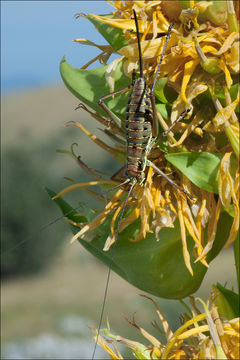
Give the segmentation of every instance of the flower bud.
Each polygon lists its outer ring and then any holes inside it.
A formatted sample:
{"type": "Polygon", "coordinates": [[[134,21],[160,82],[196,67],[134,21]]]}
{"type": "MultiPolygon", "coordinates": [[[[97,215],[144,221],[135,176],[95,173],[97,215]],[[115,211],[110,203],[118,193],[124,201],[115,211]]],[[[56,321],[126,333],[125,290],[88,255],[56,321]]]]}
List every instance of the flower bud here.
{"type": "Polygon", "coordinates": [[[203,69],[207,72],[211,74],[217,74],[221,72],[221,70],[218,65],[219,65],[219,59],[215,57],[210,57],[205,61],[200,63],[203,69]]]}

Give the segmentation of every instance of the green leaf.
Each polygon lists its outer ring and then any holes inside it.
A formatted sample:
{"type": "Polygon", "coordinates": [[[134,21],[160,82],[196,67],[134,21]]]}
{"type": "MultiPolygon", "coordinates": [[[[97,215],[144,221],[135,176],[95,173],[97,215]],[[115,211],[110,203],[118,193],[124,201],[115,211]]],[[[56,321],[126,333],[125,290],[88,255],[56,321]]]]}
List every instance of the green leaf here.
{"type": "MultiPolygon", "coordinates": [[[[108,66],[104,66],[93,70],[80,69],[74,68],[65,61],[65,56],[60,63],[60,72],[63,80],[68,89],[80,100],[97,112],[105,116],[107,115],[102,108],[98,105],[98,101],[101,96],[109,94],[110,91],[105,79],[105,74],[108,66]]],[[[124,118],[129,93],[115,95],[114,98],[110,97],[104,101],[111,111],[113,111],[118,117],[124,118]]],[[[115,90],[123,88],[129,85],[131,81],[128,77],[125,76],[122,68],[124,62],[120,62],[117,67],[115,73],[115,90]]]]}
{"type": "MultiPolygon", "coordinates": [[[[174,229],[165,228],[160,231],[160,241],[156,241],[154,234],[148,234],[146,238],[136,243],[129,241],[129,238],[133,238],[137,227],[137,222],[132,224],[119,235],[114,253],[113,263],[112,266],[113,270],[130,283],[142,290],[159,297],[175,299],[181,299],[195,292],[200,286],[206,272],[207,268],[200,263],[194,264],[194,260],[191,255],[194,276],[191,276],[187,269],[183,259],[182,246],[179,224],[176,221],[174,229]]],[[[109,223],[105,222],[105,228],[106,232],[101,234],[97,234],[93,240],[89,243],[79,238],[80,243],[89,251],[96,256],[108,266],[111,260],[111,251],[103,252],[102,249],[109,233],[109,223]]],[[[215,241],[216,245],[209,254],[208,259],[209,263],[219,252],[227,238],[231,223],[227,215],[221,214],[222,218],[218,228],[217,237],[215,241]]],[[[189,252],[192,254],[194,245],[193,241],[188,235],[187,239],[189,252]]]]}
{"type": "Polygon", "coordinates": [[[235,212],[234,205],[232,204],[228,207],[224,207],[223,205],[223,210],[226,211],[233,219],[235,216],[235,212]]]}
{"type": "MultiPolygon", "coordinates": [[[[224,83],[224,79],[225,77],[223,74],[222,76],[218,78],[218,82],[215,86],[214,91],[215,96],[219,99],[223,107],[227,106],[226,105],[225,93],[224,88],[221,83],[221,79],[224,83]]],[[[232,102],[233,101],[237,98],[239,91],[239,83],[235,83],[237,84],[232,85],[229,91],[231,98],[232,102]]],[[[239,113],[239,103],[235,109],[236,114],[237,113],[239,113]]],[[[206,92],[207,97],[211,100],[211,96],[210,92],[206,92]]]]}
{"type": "MultiPolygon", "coordinates": [[[[113,48],[116,51],[129,44],[128,40],[126,38],[123,33],[122,29],[117,28],[103,22],[97,19],[89,14],[88,18],[94,25],[98,31],[106,40],[113,48]]],[[[105,15],[99,15],[106,18],[112,18],[114,14],[109,14],[105,15]]]]}
{"type": "MultiPolygon", "coordinates": [[[[156,241],[154,234],[148,234],[145,239],[138,242],[130,242],[129,239],[135,237],[140,225],[140,219],[130,225],[123,231],[119,235],[114,252],[114,256],[112,260],[112,269],[130,283],[142,290],[159,297],[175,299],[181,299],[195,292],[200,286],[206,272],[207,268],[200,263],[195,264],[191,254],[191,262],[194,273],[192,277],[186,268],[183,258],[179,223],[175,221],[175,226],[173,229],[165,228],[160,231],[160,241],[156,241]]],[[[111,261],[112,255],[112,249],[105,253],[102,249],[109,234],[109,229],[112,216],[109,216],[105,222],[97,228],[94,234],[94,238],[90,241],[79,239],[82,246],[108,266],[111,261]]],[[[224,245],[230,229],[232,220],[226,213],[222,213],[220,219],[216,237],[213,247],[207,257],[209,263],[219,252],[224,245]]],[[[194,243],[188,235],[187,239],[189,252],[192,254],[194,243]]],[[[66,203],[56,199],[63,212],[66,212],[65,208],[66,203]]],[[[80,229],[70,226],[74,234],[80,229]]]]}
{"type": "MultiPolygon", "coordinates": [[[[77,209],[73,209],[71,205],[70,205],[64,200],[60,197],[58,198],[53,200],[61,210],[64,216],[69,219],[76,222],[85,222],[89,221],[89,217],[88,216],[84,217],[85,216],[80,216],[78,210],[77,212],[78,207],[77,209]]],[[[55,192],[50,189],[46,187],[45,188],[45,189],[51,199],[58,194],[55,193],[55,192]]],[[[76,230],[76,227],[71,225],[72,232],[76,230]]],[[[85,214],[86,212],[86,207],[85,209],[85,214]]],[[[81,205],[78,206],[81,207],[81,205]]]]}
{"type": "MultiPolygon", "coordinates": [[[[235,83],[237,84],[232,85],[230,89],[229,88],[229,92],[231,96],[232,101],[233,101],[237,98],[239,91],[239,83],[235,83]]],[[[236,108],[235,107],[235,112],[238,113],[239,113],[240,109],[240,107],[239,102],[236,108]]]]}
{"type": "Polygon", "coordinates": [[[167,108],[167,104],[160,104],[156,103],[156,106],[157,110],[162,116],[164,120],[168,120],[169,116],[168,115],[167,108]]]}
{"type": "Polygon", "coordinates": [[[168,101],[165,96],[164,91],[164,89],[168,79],[167,80],[167,76],[166,78],[159,78],[156,83],[155,86],[154,92],[157,99],[162,103],[168,103],[168,101]]]}
{"type": "Polygon", "coordinates": [[[239,90],[239,83],[235,83],[237,84],[232,85],[230,89],[229,88],[229,92],[231,96],[232,101],[233,101],[237,98],[239,90]]]}
{"type": "Polygon", "coordinates": [[[186,176],[197,186],[203,189],[214,193],[218,193],[218,179],[220,164],[223,154],[216,154],[204,152],[195,153],[193,152],[183,152],[181,153],[172,153],[165,156],[167,160],[183,173],[186,176]]]}
{"type": "Polygon", "coordinates": [[[221,284],[217,283],[217,285],[213,287],[216,297],[214,301],[216,304],[218,308],[219,315],[224,317],[230,320],[232,319],[240,316],[239,305],[239,295],[232,291],[222,286],[221,284]]]}

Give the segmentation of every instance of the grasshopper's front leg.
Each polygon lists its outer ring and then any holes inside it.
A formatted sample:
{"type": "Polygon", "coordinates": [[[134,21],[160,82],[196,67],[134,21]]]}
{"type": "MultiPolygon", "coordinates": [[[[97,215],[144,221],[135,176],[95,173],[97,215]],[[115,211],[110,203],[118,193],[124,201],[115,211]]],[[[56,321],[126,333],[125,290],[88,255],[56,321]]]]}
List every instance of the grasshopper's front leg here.
{"type": "Polygon", "coordinates": [[[101,106],[104,111],[108,114],[111,120],[120,128],[121,128],[121,119],[112,112],[103,101],[104,100],[110,97],[118,94],[127,92],[127,91],[131,90],[132,85],[130,85],[126,87],[119,90],[113,92],[109,94],[105,95],[100,98],[99,98],[98,102],[99,106],[101,106]]]}

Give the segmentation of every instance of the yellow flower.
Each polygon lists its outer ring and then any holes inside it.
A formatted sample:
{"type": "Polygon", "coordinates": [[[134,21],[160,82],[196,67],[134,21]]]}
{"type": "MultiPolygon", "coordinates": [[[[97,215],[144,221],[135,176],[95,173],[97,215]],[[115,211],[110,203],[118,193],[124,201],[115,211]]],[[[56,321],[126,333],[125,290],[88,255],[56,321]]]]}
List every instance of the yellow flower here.
{"type": "MultiPolygon", "coordinates": [[[[224,26],[211,26],[207,23],[198,23],[197,13],[205,11],[210,3],[190,1],[187,22],[192,24],[187,32],[183,25],[186,20],[185,14],[173,29],[160,70],[159,77],[168,76],[167,86],[179,94],[173,103],[170,121],[166,122],[158,112],[157,116],[162,127],[165,131],[179,116],[187,108],[191,105],[191,114],[196,106],[197,110],[191,122],[180,121],[168,135],[169,147],[177,150],[201,152],[224,152],[225,149],[217,149],[215,135],[224,131],[229,140],[229,144],[238,157],[239,128],[234,111],[240,99],[232,100],[228,90],[232,83],[232,71],[239,71],[237,64],[237,45],[239,41],[239,33],[230,30],[224,26]],[[214,90],[217,80],[222,74],[225,78],[225,93],[226,107],[222,106],[219,100],[215,97],[214,90]],[[216,112],[207,103],[204,109],[193,103],[199,95],[205,93],[209,89],[216,112]],[[218,65],[218,74],[212,68],[213,64],[218,65]],[[211,58],[211,64],[206,61],[211,58]],[[194,136],[198,137],[196,142],[194,136]]],[[[214,244],[221,207],[233,206],[235,217],[226,247],[234,241],[239,225],[239,206],[237,200],[239,192],[239,170],[233,177],[230,171],[230,151],[222,158],[219,179],[219,189],[220,199],[216,202],[213,195],[192,184],[184,175],[179,173],[167,164],[162,151],[154,145],[149,154],[149,159],[178,185],[193,195],[197,202],[189,202],[178,189],[161,177],[150,166],[146,171],[144,185],[136,184],[127,203],[127,208],[131,208],[126,217],[122,219],[119,229],[120,234],[130,224],[140,217],[141,225],[135,238],[129,241],[140,241],[149,233],[155,233],[157,240],[161,241],[160,230],[165,227],[172,228],[178,218],[180,226],[184,261],[190,273],[193,274],[186,238],[188,232],[195,243],[194,256],[207,267],[206,256],[214,244]],[[203,233],[207,226],[207,244],[203,244],[203,233]]],[[[130,44],[117,51],[122,57],[109,64],[106,74],[110,90],[114,90],[114,72],[120,60],[125,60],[124,69],[127,75],[131,76],[138,63],[137,39],[134,20],[132,16],[134,8],[137,14],[141,38],[142,55],[144,63],[144,75],[151,86],[163,49],[165,38],[158,35],[166,32],[170,24],[167,16],[165,16],[167,5],[162,6],[162,1],[117,1],[108,1],[116,10],[111,18],[90,14],[97,20],[123,30],[130,44]]],[[[93,231],[105,221],[109,214],[113,214],[109,234],[103,250],[107,251],[116,240],[116,230],[119,216],[124,205],[129,186],[125,184],[115,194],[102,211],[94,220],[86,224],[80,224],[81,228],[71,241],[81,237],[89,237],[93,231]]],[[[125,162],[124,134],[121,128],[82,105],[97,121],[107,126],[106,133],[115,139],[120,139],[118,145],[110,146],[92,134],[82,125],[76,122],[69,123],[78,127],[93,141],[108,152],[121,163],[125,162]]],[[[57,195],[59,197],[74,189],[97,185],[119,185],[122,180],[111,180],[97,180],[82,184],[74,184],[57,195]]],[[[109,46],[101,46],[83,39],[77,39],[78,42],[98,47],[102,52],[99,57],[109,56],[114,50],[109,46]]]]}
{"type": "Polygon", "coordinates": [[[231,153],[226,153],[223,158],[221,163],[220,170],[218,186],[219,186],[219,195],[223,206],[227,208],[232,206],[234,210],[234,219],[230,233],[227,241],[225,247],[227,247],[234,242],[236,236],[239,229],[239,167],[237,170],[234,179],[232,176],[230,170],[230,159],[231,153]]]}
{"type": "MultiPolygon", "coordinates": [[[[101,332],[109,339],[112,344],[115,342],[120,343],[128,347],[132,352],[136,359],[159,359],[163,360],[170,359],[174,360],[187,359],[201,360],[204,359],[217,359],[221,360],[226,359],[239,359],[239,353],[240,338],[239,331],[239,318],[221,321],[218,314],[217,308],[213,301],[211,310],[208,309],[208,303],[206,304],[200,299],[198,299],[203,305],[205,311],[202,314],[198,309],[193,298],[192,299],[193,308],[192,313],[192,318],[188,320],[179,328],[173,333],[168,323],[162,314],[156,302],[145,295],[145,297],[151,300],[155,307],[160,321],[162,325],[166,339],[165,344],[161,343],[158,339],[136,324],[135,318],[128,322],[136,328],[145,338],[150,343],[146,345],[124,338],[118,335],[114,335],[110,332],[110,328],[102,329],[101,332]],[[198,312],[198,315],[195,315],[195,308],[198,312]]],[[[106,349],[107,345],[103,338],[99,335],[98,343],[102,348],[106,349]]],[[[111,357],[114,359],[119,357],[111,357]]],[[[110,354],[109,350],[106,351],[110,354]]],[[[115,344],[115,350],[117,349],[115,344]]]]}

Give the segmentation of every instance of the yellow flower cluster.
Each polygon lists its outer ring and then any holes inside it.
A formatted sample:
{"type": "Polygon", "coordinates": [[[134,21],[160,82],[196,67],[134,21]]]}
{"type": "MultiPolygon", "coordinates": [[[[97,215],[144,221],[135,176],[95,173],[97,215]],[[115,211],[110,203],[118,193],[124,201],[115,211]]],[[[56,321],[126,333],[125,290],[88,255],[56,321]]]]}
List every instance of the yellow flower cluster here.
{"type": "Polygon", "coordinates": [[[201,313],[196,304],[194,298],[191,299],[193,307],[192,314],[192,318],[188,319],[183,325],[174,332],[171,329],[168,323],[164,317],[155,301],[147,297],[152,301],[156,309],[157,314],[163,328],[166,340],[165,344],[161,343],[158,339],[136,324],[134,317],[131,321],[127,321],[132,325],[141,333],[149,343],[149,345],[145,345],[141,343],[124,338],[118,335],[115,335],[110,332],[110,327],[101,330],[105,337],[97,335],[97,330],[91,329],[95,335],[95,339],[98,343],[108,354],[111,358],[117,360],[124,359],[119,350],[116,343],[122,344],[129,348],[136,359],[150,359],[154,360],[159,359],[164,360],[169,359],[184,360],[191,359],[195,360],[210,359],[218,359],[222,360],[227,359],[239,359],[239,348],[240,344],[239,325],[239,318],[228,320],[221,320],[216,307],[213,301],[211,310],[208,309],[208,302],[206,305],[201,299],[197,299],[203,304],[205,312],[201,313]],[[114,349],[113,351],[108,344],[112,344],[114,349]]]}
{"type": "MultiPolygon", "coordinates": [[[[193,101],[199,95],[207,91],[211,93],[215,111],[206,103],[204,108],[196,106],[195,114],[190,123],[179,122],[168,135],[169,147],[178,150],[200,152],[226,153],[222,160],[219,177],[219,199],[216,203],[214,195],[193,185],[183,174],[173,173],[158,147],[153,147],[149,155],[149,159],[172,178],[175,182],[194,196],[197,202],[189,202],[178,190],[164,179],[157,177],[153,169],[148,168],[144,186],[136,185],[127,203],[133,210],[120,224],[120,231],[137,219],[141,217],[141,227],[137,236],[130,241],[138,241],[145,237],[147,233],[154,232],[159,240],[159,231],[164,227],[173,227],[177,218],[180,223],[183,253],[185,263],[190,273],[193,274],[186,239],[187,230],[195,243],[195,258],[207,267],[206,256],[212,247],[216,234],[218,222],[222,206],[232,209],[235,216],[226,246],[234,242],[239,226],[239,169],[236,169],[234,175],[230,170],[230,157],[239,157],[239,125],[234,111],[239,102],[239,96],[233,102],[228,89],[232,86],[234,74],[239,73],[239,32],[230,22],[219,25],[212,25],[209,21],[198,23],[197,15],[204,12],[212,3],[207,1],[194,2],[190,1],[190,9],[181,11],[178,5],[172,7],[172,1],[116,1],[108,1],[116,10],[113,14],[113,19],[91,14],[95,19],[123,30],[129,44],[118,51],[121,57],[109,64],[107,79],[111,92],[114,88],[114,72],[119,61],[124,59],[124,71],[130,77],[133,70],[138,68],[138,55],[135,25],[132,15],[134,9],[137,13],[141,38],[142,55],[144,63],[144,75],[151,86],[161,56],[165,40],[161,34],[166,32],[173,18],[178,20],[172,31],[160,70],[160,77],[168,76],[167,85],[179,94],[173,104],[170,122],[166,122],[158,112],[158,120],[165,131],[193,101]],[[214,89],[220,75],[224,75],[223,82],[226,106],[224,108],[214,94],[214,89]],[[222,132],[226,134],[230,144],[220,147],[216,143],[216,135],[222,132]],[[203,232],[207,225],[208,238],[205,246],[203,232]],[[175,139],[174,132],[180,134],[180,139],[175,139]]],[[[107,251],[116,239],[115,223],[124,204],[123,196],[128,188],[124,185],[110,200],[101,214],[88,224],[81,224],[81,230],[72,238],[84,237],[101,225],[109,214],[113,213],[110,234],[103,249],[107,251]]],[[[117,158],[126,151],[122,145],[111,147],[86,130],[82,124],[71,123],[80,128],[93,141],[117,158]]],[[[57,195],[61,196],[74,189],[99,184],[120,184],[112,180],[73,185],[57,195]]],[[[109,46],[97,46],[102,52],[98,59],[108,58],[114,50],[109,46]]],[[[94,118],[103,123],[107,120],[84,107],[94,118]]],[[[228,1],[228,14],[236,17],[232,1],[228,1]]],[[[75,41],[91,45],[96,45],[83,38],[75,41]]],[[[92,61],[82,67],[87,67],[92,61]]],[[[110,133],[112,128],[110,123],[110,133]]]]}

